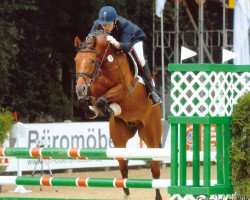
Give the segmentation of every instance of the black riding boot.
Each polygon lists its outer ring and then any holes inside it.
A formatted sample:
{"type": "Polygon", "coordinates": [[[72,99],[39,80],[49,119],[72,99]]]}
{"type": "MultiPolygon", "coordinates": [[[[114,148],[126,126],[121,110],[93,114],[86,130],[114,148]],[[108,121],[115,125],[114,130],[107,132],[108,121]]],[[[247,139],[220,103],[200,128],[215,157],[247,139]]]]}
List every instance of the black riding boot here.
{"type": "Polygon", "coordinates": [[[163,102],[162,101],[161,99],[156,92],[155,88],[152,81],[151,74],[148,64],[146,63],[142,68],[142,77],[145,83],[147,90],[149,94],[149,97],[152,99],[153,105],[154,106],[163,102]]]}

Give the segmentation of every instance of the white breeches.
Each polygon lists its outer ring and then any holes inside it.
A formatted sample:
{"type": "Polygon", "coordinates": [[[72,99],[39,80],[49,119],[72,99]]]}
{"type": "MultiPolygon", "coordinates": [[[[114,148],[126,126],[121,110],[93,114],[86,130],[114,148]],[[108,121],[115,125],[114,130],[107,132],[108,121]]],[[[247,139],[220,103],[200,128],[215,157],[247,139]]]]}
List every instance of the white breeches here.
{"type": "Polygon", "coordinates": [[[143,67],[146,63],[146,61],[144,57],[143,44],[143,43],[144,42],[140,41],[136,43],[132,46],[135,51],[142,66],[143,67]]]}

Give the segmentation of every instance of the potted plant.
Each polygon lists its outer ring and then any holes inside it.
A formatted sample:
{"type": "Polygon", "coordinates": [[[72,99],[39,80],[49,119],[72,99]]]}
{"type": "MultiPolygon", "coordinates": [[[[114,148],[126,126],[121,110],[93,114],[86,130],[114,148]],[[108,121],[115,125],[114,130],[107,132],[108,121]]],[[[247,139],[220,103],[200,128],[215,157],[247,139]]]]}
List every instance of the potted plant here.
{"type": "MultiPolygon", "coordinates": [[[[8,139],[9,135],[9,131],[10,131],[14,122],[11,112],[5,109],[1,108],[0,109],[0,147],[2,147],[5,140],[8,139]]],[[[5,172],[5,168],[4,166],[0,166],[0,174],[2,174],[4,170],[5,172]]],[[[0,185],[0,193],[2,190],[2,185],[0,185]]]]}
{"type": "Polygon", "coordinates": [[[9,132],[11,129],[14,122],[12,115],[13,114],[9,111],[5,109],[0,109],[0,146],[2,146],[4,142],[8,137],[9,136],[9,132]]]}

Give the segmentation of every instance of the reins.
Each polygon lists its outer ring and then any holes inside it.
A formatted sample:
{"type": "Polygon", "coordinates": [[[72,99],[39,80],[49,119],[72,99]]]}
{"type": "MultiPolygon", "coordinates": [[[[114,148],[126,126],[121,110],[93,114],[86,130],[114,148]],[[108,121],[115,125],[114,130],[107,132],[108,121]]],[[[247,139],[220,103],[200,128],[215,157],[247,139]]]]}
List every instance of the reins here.
{"type": "MultiPolygon", "coordinates": [[[[105,60],[108,49],[110,47],[110,43],[108,41],[108,44],[105,49],[103,56],[100,63],[98,63],[98,56],[97,52],[93,49],[88,49],[86,44],[83,44],[77,51],[77,52],[88,53],[95,53],[96,55],[96,59],[95,66],[93,74],[89,74],[84,72],[80,72],[76,73],[76,78],[83,77],[84,81],[85,80],[87,87],[91,87],[91,86],[95,80],[99,75],[101,66],[102,66],[105,60]],[[86,77],[90,78],[89,82],[88,80],[87,82],[86,77]]],[[[129,88],[127,87],[126,83],[125,78],[120,65],[116,57],[113,52],[113,56],[116,63],[122,76],[122,79],[123,81],[129,96],[130,98],[131,96],[131,92],[129,88]]]]}
{"type": "Polygon", "coordinates": [[[123,74],[119,63],[115,56],[114,56],[116,63],[118,66],[123,79],[124,84],[128,93],[129,97],[131,97],[129,88],[127,87],[125,79],[123,74]]]}

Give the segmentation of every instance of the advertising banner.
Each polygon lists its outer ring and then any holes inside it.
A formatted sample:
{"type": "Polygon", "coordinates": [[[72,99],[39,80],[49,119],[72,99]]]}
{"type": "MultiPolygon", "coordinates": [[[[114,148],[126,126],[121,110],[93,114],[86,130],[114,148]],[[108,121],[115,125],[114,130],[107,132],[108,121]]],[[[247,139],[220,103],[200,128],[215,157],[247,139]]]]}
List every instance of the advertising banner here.
{"type": "MultiPolygon", "coordinates": [[[[109,136],[109,127],[108,122],[85,122],[83,123],[52,123],[30,124],[17,123],[11,131],[11,137],[10,141],[4,143],[5,146],[20,147],[36,147],[38,146],[52,148],[54,147],[59,148],[71,148],[75,147],[80,148],[114,148],[113,144],[109,136]]],[[[51,169],[63,169],[80,168],[105,167],[118,166],[118,160],[82,160],[66,159],[68,160],[60,159],[49,160],[29,159],[19,159],[19,166],[21,171],[29,171],[40,170],[42,166],[44,170],[51,169]]],[[[131,147],[135,148],[146,147],[140,140],[137,134],[127,143],[127,148],[131,147]]],[[[6,170],[8,172],[17,171],[17,158],[9,158],[9,165],[6,170]]],[[[141,165],[145,164],[145,161],[129,161],[129,165],[141,165]]]]}
{"type": "MultiPolygon", "coordinates": [[[[193,125],[191,124],[187,124],[186,129],[186,138],[187,142],[186,145],[186,149],[190,151],[193,151],[193,125]]],[[[216,150],[216,126],[217,125],[213,124],[211,126],[211,152],[215,152],[216,150]]],[[[200,150],[202,153],[203,149],[203,146],[204,126],[202,125],[200,125],[200,150]]]]}

